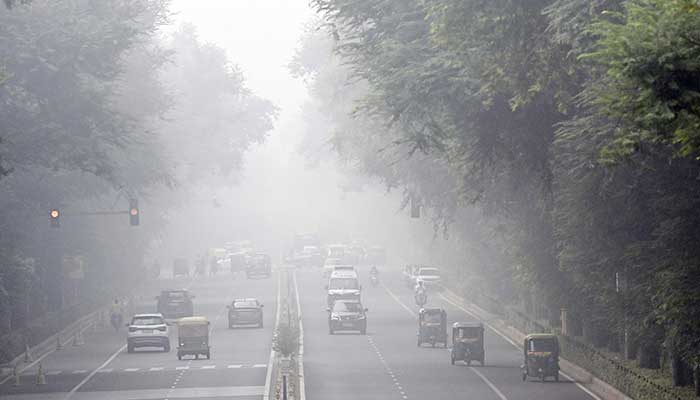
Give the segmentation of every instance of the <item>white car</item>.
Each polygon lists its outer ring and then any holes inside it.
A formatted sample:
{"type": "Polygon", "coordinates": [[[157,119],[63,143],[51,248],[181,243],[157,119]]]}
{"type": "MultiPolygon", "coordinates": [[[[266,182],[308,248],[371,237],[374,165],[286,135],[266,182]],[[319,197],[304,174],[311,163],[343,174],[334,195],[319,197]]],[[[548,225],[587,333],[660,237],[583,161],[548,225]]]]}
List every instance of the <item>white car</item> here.
{"type": "Polygon", "coordinates": [[[132,317],[131,321],[128,325],[127,338],[127,353],[133,353],[136,348],[143,347],[162,347],[164,352],[170,352],[169,328],[162,314],[158,313],[151,314],[137,314],[132,317]]]}
{"type": "Polygon", "coordinates": [[[420,267],[415,277],[415,282],[417,285],[419,281],[422,281],[426,287],[436,287],[440,285],[441,279],[440,272],[438,268],[430,267],[420,267]]]}

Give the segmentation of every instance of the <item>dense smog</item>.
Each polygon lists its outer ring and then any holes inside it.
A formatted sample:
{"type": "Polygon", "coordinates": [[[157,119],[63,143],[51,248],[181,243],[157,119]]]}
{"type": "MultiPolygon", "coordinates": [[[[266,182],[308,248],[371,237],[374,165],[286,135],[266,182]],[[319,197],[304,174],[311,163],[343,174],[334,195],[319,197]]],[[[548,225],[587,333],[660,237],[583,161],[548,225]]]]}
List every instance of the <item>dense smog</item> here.
{"type": "Polygon", "coordinates": [[[0,4],[0,398],[10,400],[358,400],[692,400],[700,394],[700,0],[3,0],[0,4]]]}

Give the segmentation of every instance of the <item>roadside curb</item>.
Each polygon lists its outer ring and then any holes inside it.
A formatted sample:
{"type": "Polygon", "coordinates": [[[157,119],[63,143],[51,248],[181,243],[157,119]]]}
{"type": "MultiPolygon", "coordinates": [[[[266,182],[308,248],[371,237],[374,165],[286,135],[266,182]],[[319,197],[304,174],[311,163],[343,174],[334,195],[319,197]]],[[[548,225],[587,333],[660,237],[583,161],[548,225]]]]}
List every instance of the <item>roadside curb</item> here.
{"type": "MultiPolygon", "coordinates": [[[[583,389],[594,397],[603,400],[633,400],[616,388],[604,381],[596,377],[588,371],[560,357],[560,369],[564,376],[569,378],[582,387],[583,389]]],[[[513,327],[501,318],[482,309],[478,306],[468,301],[451,290],[443,286],[444,292],[443,296],[446,300],[460,303],[467,312],[473,315],[482,321],[492,330],[501,336],[517,348],[522,349],[521,344],[526,334],[513,327]]]]}
{"type": "Polygon", "coordinates": [[[299,332],[298,341],[297,369],[298,377],[298,396],[299,400],[305,400],[305,380],[303,363],[304,351],[304,346],[303,342],[304,338],[304,333],[302,319],[302,312],[300,302],[300,298],[297,281],[297,274],[295,269],[293,273],[294,290],[295,294],[298,325],[299,332]]]}
{"type": "MultiPolygon", "coordinates": [[[[99,321],[100,317],[106,312],[107,308],[103,307],[84,316],[69,325],[60,331],[50,336],[43,341],[29,349],[34,359],[28,363],[24,362],[25,354],[21,354],[16,357],[7,363],[8,366],[18,366],[18,372],[21,373],[27,370],[37,364],[43,359],[57,350],[57,342],[63,347],[70,345],[71,341],[78,333],[82,334],[99,321]]],[[[5,383],[12,378],[12,375],[3,376],[0,381],[0,385],[5,383]]]]}

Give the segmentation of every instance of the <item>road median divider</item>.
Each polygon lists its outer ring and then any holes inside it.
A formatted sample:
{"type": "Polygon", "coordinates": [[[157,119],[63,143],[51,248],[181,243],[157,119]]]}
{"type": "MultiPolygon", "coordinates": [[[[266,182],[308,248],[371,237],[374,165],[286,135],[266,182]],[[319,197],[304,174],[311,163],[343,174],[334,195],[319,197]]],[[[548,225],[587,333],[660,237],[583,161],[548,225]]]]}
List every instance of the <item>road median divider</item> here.
{"type": "Polygon", "coordinates": [[[279,268],[278,302],[277,316],[274,331],[271,359],[270,372],[272,381],[264,397],[265,399],[286,400],[305,400],[303,372],[303,328],[301,322],[301,317],[295,271],[291,268],[279,268]]]}

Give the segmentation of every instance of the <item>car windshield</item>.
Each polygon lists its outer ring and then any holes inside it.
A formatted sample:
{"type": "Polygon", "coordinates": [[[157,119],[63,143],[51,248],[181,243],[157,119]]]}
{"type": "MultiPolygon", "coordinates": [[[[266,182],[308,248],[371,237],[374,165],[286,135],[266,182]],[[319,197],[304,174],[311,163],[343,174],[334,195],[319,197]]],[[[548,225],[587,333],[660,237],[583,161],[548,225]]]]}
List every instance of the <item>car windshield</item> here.
{"type": "Polygon", "coordinates": [[[528,344],[528,350],[532,352],[553,352],[556,348],[556,342],[552,339],[546,339],[531,339],[528,344]]]}
{"type": "Polygon", "coordinates": [[[233,305],[235,309],[236,308],[257,308],[259,304],[255,301],[235,301],[233,305]]]}
{"type": "Polygon", "coordinates": [[[161,317],[155,316],[145,316],[143,317],[134,317],[132,320],[131,324],[134,325],[146,326],[147,325],[161,325],[164,323],[161,317]]]}
{"type": "Polygon", "coordinates": [[[348,289],[354,290],[358,289],[358,284],[357,279],[353,278],[334,278],[330,280],[329,289],[334,290],[348,289]]]}
{"type": "Polygon", "coordinates": [[[362,306],[360,303],[356,302],[336,302],[333,307],[333,312],[351,312],[355,313],[358,312],[362,312],[362,306]]]}

